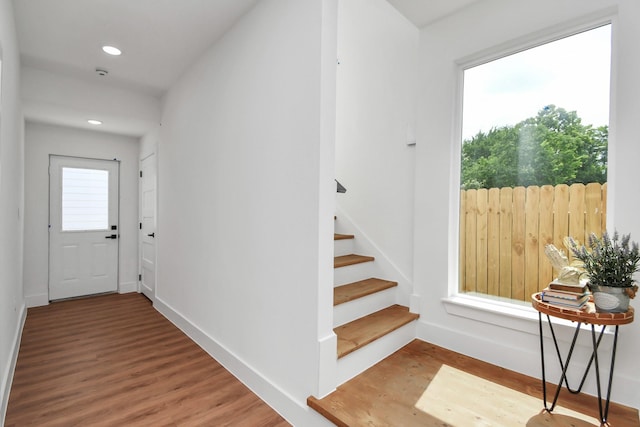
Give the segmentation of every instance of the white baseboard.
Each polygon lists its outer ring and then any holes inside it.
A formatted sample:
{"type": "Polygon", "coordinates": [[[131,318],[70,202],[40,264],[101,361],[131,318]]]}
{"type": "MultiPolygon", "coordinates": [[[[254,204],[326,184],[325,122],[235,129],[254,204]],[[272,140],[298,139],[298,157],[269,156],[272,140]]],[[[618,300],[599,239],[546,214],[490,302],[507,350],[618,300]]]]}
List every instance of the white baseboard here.
{"type": "MultiPolygon", "coordinates": [[[[49,296],[47,292],[43,294],[29,295],[25,296],[25,300],[27,308],[34,307],[44,306],[49,304],[49,296]]],[[[138,292],[138,283],[134,281],[132,282],[126,282],[120,283],[118,291],[121,294],[133,292],[138,292]]]]}
{"type": "Polygon", "coordinates": [[[8,401],[18,356],[22,334],[26,318],[27,310],[27,306],[23,304],[20,311],[18,322],[11,349],[10,357],[6,366],[3,371],[0,386],[0,426],[4,426],[4,422],[6,415],[8,401]]]}
{"type": "Polygon", "coordinates": [[[154,290],[147,286],[146,286],[142,283],[140,283],[140,292],[148,298],[152,303],[155,302],[155,294],[154,290]]]}
{"type": "Polygon", "coordinates": [[[270,382],[265,377],[207,334],[170,306],[160,298],[156,296],[154,307],[164,316],[189,337],[212,357],[283,417],[294,426],[327,427],[334,425],[325,418],[307,406],[305,402],[300,402],[270,382]]]}
{"type": "Polygon", "coordinates": [[[49,304],[49,297],[48,293],[44,293],[46,294],[26,295],[25,298],[26,307],[30,308],[33,307],[45,306],[49,304]]]}
{"type": "Polygon", "coordinates": [[[134,281],[132,282],[123,282],[119,284],[119,286],[118,293],[123,294],[125,293],[138,292],[138,282],[134,281]]]}

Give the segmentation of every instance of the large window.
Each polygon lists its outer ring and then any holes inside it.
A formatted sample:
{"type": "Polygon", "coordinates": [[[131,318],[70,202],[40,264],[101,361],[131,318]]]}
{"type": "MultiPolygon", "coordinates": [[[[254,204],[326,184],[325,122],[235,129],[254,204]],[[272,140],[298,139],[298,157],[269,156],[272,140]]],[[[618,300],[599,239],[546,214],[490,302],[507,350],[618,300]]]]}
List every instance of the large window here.
{"type": "Polygon", "coordinates": [[[593,231],[599,235],[606,225],[607,157],[611,47],[611,24],[598,27],[463,70],[464,83],[461,158],[459,292],[525,301],[552,281],[554,272],[544,254],[544,245],[552,243],[563,250],[563,240],[568,234],[580,240],[593,231]]]}

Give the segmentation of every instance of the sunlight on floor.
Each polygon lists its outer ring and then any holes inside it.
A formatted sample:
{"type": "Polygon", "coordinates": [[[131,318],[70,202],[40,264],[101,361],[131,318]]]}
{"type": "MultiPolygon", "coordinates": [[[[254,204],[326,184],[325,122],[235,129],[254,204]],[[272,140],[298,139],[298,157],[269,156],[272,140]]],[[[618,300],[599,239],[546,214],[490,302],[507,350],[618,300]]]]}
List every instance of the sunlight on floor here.
{"type": "Polygon", "coordinates": [[[542,413],[543,402],[539,399],[483,379],[443,364],[415,405],[417,409],[453,426],[502,426],[506,427],[521,426],[571,426],[580,427],[601,425],[596,419],[558,406],[552,414],[542,413]]]}

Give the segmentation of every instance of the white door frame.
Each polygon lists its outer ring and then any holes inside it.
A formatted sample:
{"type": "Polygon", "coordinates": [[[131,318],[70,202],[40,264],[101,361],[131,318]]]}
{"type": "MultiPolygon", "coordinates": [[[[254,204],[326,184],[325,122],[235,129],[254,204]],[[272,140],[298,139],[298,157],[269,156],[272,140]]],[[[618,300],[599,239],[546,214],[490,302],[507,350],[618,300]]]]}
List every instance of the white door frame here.
{"type": "Polygon", "coordinates": [[[49,155],[49,242],[48,246],[49,256],[49,270],[48,288],[49,300],[61,299],[107,292],[117,292],[119,287],[119,237],[120,232],[119,203],[119,189],[120,161],[113,159],[101,159],[56,155],[49,155]],[[109,171],[109,211],[105,229],[74,230],[73,225],[66,231],[62,231],[62,186],[63,172],[64,168],[102,170],[109,171]]]}
{"type": "Polygon", "coordinates": [[[153,302],[155,302],[156,289],[157,283],[157,235],[157,170],[158,166],[156,149],[140,158],[139,163],[140,178],[139,184],[139,270],[138,291],[142,293],[146,296],[153,302]],[[151,185],[153,189],[152,205],[153,215],[152,224],[145,220],[145,189],[142,184],[151,177],[151,185]],[[152,176],[143,176],[144,172],[150,172],[145,168],[144,162],[151,162],[153,172],[152,176]],[[148,277],[144,267],[151,264],[147,261],[151,261],[152,277],[148,277]],[[151,255],[148,254],[149,245],[153,246],[151,255]],[[149,259],[145,257],[152,257],[149,259]]]}

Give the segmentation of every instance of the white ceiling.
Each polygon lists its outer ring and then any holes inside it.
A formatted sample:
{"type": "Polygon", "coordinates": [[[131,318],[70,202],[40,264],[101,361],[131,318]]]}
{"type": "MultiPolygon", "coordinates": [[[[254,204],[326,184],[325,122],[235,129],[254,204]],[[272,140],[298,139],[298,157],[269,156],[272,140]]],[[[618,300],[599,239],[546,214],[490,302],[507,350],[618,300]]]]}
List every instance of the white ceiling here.
{"type": "Polygon", "coordinates": [[[14,0],[19,46],[24,65],[79,77],[96,78],[95,69],[99,67],[110,71],[106,79],[127,87],[134,86],[147,93],[161,95],[199,55],[227,31],[234,22],[256,4],[258,0],[14,0]],[[101,52],[101,46],[109,44],[119,47],[124,53],[119,57],[111,57],[101,52]]]}
{"type": "MultiPolygon", "coordinates": [[[[105,86],[159,98],[194,61],[260,0],[13,0],[21,59],[24,66],[47,71],[57,75],[105,86]],[[100,46],[109,44],[122,48],[123,54],[117,58],[102,53],[100,46]],[[110,73],[105,77],[97,76],[95,68],[104,68],[110,73]]],[[[417,26],[421,27],[456,11],[477,0],[387,0],[417,26]]],[[[76,121],[86,127],[86,112],[78,111],[78,106],[57,109],[54,102],[43,103],[33,98],[25,101],[25,115],[29,118],[70,125],[76,121]]],[[[106,126],[103,130],[141,134],[144,130],[106,126]]],[[[37,97],[37,92],[32,90],[33,97],[37,97]]]]}

